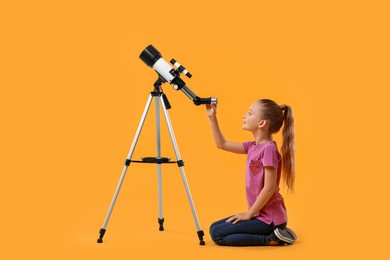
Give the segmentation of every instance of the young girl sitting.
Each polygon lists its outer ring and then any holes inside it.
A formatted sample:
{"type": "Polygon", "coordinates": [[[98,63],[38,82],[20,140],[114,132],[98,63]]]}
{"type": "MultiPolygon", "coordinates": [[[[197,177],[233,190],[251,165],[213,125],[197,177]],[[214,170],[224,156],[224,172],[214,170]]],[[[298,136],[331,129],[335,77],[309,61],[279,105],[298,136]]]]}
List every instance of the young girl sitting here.
{"type": "Polygon", "coordinates": [[[210,234],[214,242],[219,245],[238,246],[273,245],[292,244],[297,238],[294,232],[287,227],[287,213],[283,198],[279,192],[279,185],[283,168],[283,178],[289,189],[293,190],[295,173],[294,164],[294,117],[290,106],[284,105],[280,106],[271,100],[261,99],[252,104],[247,112],[243,117],[243,129],[252,132],[254,140],[242,143],[231,142],[225,139],[219,127],[216,115],[217,107],[213,104],[205,106],[209,118],[213,136],[217,147],[230,152],[242,154],[247,154],[246,169],[246,194],[248,205],[248,211],[236,214],[213,223],[210,228],[210,234]],[[283,141],[280,155],[275,141],[271,136],[279,131],[284,122],[283,141]]]}

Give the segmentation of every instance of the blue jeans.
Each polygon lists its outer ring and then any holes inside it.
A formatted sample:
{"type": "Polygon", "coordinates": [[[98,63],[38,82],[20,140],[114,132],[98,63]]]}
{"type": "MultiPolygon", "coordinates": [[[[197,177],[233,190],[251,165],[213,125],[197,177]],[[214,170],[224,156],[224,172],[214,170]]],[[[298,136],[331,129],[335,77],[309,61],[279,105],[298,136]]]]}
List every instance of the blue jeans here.
{"type": "Polygon", "coordinates": [[[284,229],[288,223],[286,223],[276,226],[272,223],[269,225],[255,218],[248,220],[241,221],[235,224],[225,222],[229,217],[218,221],[214,223],[210,226],[210,233],[211,237],[215,243],[219,245],[232,246],[251,246],[268,245],[271,239],[270,236],[273,232],[275,228],[280,228],[284,229]]]}

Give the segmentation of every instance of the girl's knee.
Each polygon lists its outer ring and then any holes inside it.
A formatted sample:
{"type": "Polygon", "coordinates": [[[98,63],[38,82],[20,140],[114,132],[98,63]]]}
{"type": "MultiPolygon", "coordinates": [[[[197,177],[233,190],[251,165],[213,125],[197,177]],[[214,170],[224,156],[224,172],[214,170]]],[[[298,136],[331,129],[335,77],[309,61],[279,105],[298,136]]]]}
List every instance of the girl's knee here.
{"type": "Polygon", "coordinates": [[[219,231],[219,228],[216,226],[212,227],[210,227],[210,235],[212,239],[215,243],[219,244],[220,242],[223,238],[223,237],[219,231]]]}

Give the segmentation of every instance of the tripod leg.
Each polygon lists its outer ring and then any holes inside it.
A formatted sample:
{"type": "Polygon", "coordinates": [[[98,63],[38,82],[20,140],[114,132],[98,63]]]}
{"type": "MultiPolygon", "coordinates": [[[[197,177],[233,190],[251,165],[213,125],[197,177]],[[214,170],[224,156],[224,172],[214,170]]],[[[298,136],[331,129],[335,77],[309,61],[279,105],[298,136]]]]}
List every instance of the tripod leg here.
{"type": "Polygon", "coordinates": [[[126,174],[128,166],[130,165],[131,159],[133,154],[140,135],[142,129],[148,112],[152,101],[153,96],[151,95],[150,95],[146,105],[141,119],[131,147],[128,155],[119,181],[115,192],[108,211],[102,228],[100,229],[99,233],[99,237],[97,240],[98,244],[103,242],[103,237],[106,231],[106,228],[118,196],[120,190],[126,174]]]}
{"type": "MultiPolygon", "coordinates": [[[[162,231],[164,230],[163,224],[164,222],[163,214],[162,199],[162,169],[161,164],[157,164],[158,180],[158,205],[159,215],[158,220],[159,226],[159,230],[162,231]]],[[[156,106],[156,130],[157,158],[161,158],[161,149],[160,120],[160,109],[159,98],[155,98],[156,106]]]]}
{"type": "Polygon", "coordinates": [[[163,110],[166,121],[169,131],[171,139],[174,149],[181,174],[182,178],[186,191],[186,192],[190,205],[197,230],[197,234],[199,238],[200,242],[200,245],[205,245],[205,242],[203,240],[204,233],[201,229],[199,224],[197,215],[196,211],[192,198],[188,183],[186,177],[184,169],[184,163],[182,159],[181,158],[180,154],[176,140],[170,120],[168,112],[163,101],[163,97],[160,97],[163,110]]]}
{"type": "Polygon", "coordinates": [[[160,231],[164,231],[164,227],[163,224],[164,222],[162,204],[162,177],[161,168],[161,164],[157,164],[158,172],[158,200],[159,214],[158,221],[159,225],[159,229],[160,231]]]}

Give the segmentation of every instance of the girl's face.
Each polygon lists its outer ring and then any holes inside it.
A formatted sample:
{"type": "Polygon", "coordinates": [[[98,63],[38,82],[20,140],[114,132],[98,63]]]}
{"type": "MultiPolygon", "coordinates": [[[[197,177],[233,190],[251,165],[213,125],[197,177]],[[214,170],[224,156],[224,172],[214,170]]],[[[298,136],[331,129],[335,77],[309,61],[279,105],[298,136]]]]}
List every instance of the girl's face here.
{"type": "Polygon", "coordinates": [[[261,111],[261,104],[258,102],[256,102],[250,106],[248,111],[243,117],[243,124],[242,128],[245,130],[252,131],[252,132],[257,130],[262,124],[264,120],[260,119],[262,118],[261,111]]]}

